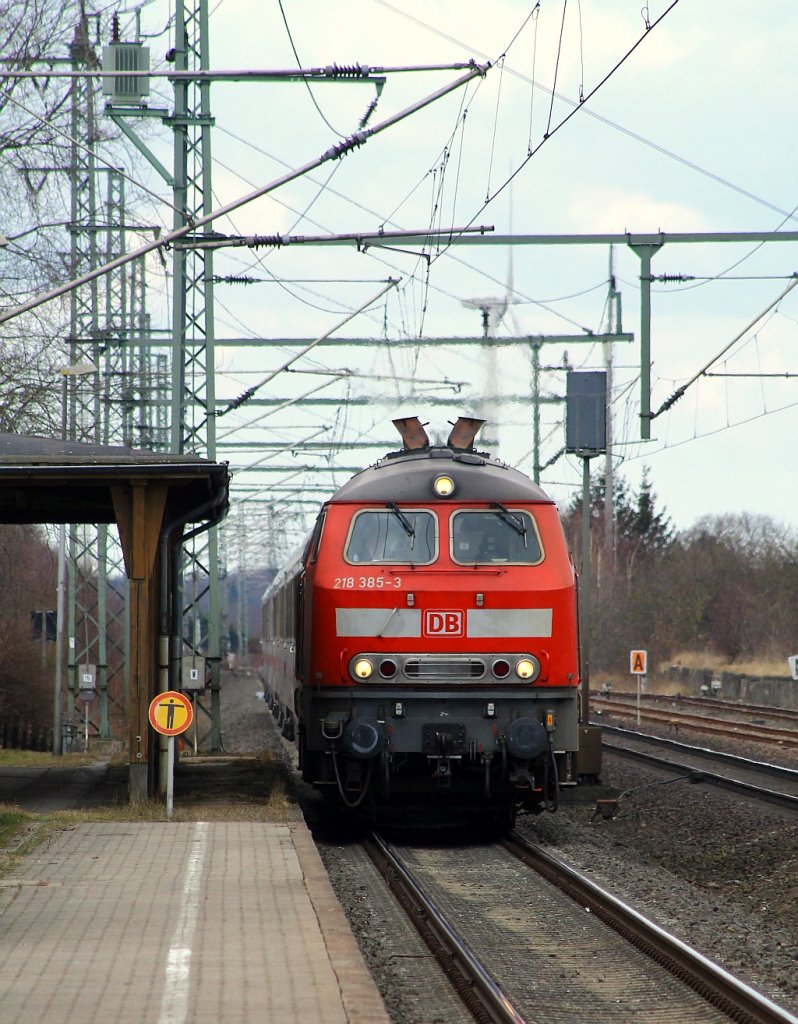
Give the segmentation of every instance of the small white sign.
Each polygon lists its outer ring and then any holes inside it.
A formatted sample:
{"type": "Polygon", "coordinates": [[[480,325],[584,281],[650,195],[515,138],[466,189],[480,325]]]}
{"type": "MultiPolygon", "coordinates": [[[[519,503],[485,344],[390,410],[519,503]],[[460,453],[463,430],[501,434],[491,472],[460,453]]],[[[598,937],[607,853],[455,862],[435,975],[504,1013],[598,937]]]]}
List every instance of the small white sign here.
{"type": "Polygon", "coordinates": [[[787,658],[788,665],[790,669],[791,675],[793,680],[798,680],[798,655],[794,655],[787,658]]]}
{"type": "Polygon", "coordinates": [[[92,690],[96,688],[97,682],[97,666],[90,664],[78,665],[78,680],[80,690],[92,690]]]}

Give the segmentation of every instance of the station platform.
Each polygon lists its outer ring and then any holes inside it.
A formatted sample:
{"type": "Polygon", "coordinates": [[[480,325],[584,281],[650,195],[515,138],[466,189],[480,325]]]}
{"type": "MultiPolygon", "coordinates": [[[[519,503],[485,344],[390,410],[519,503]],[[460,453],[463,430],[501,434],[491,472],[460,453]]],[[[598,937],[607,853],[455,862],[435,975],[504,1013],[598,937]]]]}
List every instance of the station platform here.
{"type": "Polygon", "coordinates": [[[277,824],[254,821],[108,822],[65,827],[21,860],[12,872],[0,877],[0,1020],[24,1024],[71,1020],[87,1024],[259,1024],[297,1022],[312,1024],[388,1024],[389,1018],[304,822],[277,824]]]}

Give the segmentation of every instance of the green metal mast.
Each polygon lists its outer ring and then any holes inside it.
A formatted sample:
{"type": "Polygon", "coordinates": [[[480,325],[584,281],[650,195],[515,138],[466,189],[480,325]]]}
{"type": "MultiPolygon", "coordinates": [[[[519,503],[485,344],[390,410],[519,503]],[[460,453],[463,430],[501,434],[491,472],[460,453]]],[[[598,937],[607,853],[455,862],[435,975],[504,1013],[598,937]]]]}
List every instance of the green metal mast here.
{"type": "MultiPolygon", "coordinates": [[[[216,459],[213,276],[213,253],[208,250],[175,246],[173,260],[172,451],[216,459]]],[[[185,545],[182,581],[183,636],[171,653],[173,678],[178,678],[183,653],[207,658],[210,670],[211,722],[211,750],[221,750],[220,695],[220,662],[221,656],[218,533],[215,527],[185,545]]],[[[174,228],[178,230],[212,212],[210,81],[193,79],[175,81],[175,105],[171,123],[174,134],[174,228]]],[[[208,0],[198,0],[191,6],[177,0],[175,11],[175,71],[208,71],[209,64],[208,0]]],[[[202,230],[211,233],[210,224],[202,230]]]]}
{"type": "MultiPolygon", "coordinates": [[[[106,526],[70,526],[68,537],[67,582],[67,710],[69,719],[89,713],[101,740],[109,740],[123,721],[127,694],[125,674],[127,662],[126,593],[110,587],[111,579],[125,579],[120,549],[106,526]],[[92,700],[76,708],[76,697],[87,689],[96,691],[97,704],[92,700]]],[[[69,439],[103,445],[122,442],[124,429],[114,388],[126,377],[125,352],[122,342],[130,321],[130,270],[121,267],[72,291],[70,304],[69,367],[64,368],[64,432],[69,439]]],[[[98,84],[88,76],[78,75],[72,82],[70,173],[71,193],[70,244],[70,271],[75,278],[120,255],[125,249],[125,182],[120,172],[99,167],[96,159],[98,84]]],[[[69,50],[74,71],[93,71],[99,66],[86,13],[82,9],[69,50]]]]}

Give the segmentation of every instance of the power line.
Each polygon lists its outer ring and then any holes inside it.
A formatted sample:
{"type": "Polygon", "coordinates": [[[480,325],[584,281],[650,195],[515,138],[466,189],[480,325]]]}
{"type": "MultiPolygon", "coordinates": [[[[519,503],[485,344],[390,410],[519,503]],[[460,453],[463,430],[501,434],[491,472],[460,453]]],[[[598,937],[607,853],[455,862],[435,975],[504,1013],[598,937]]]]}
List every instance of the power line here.
{"type": "MultiPolygon", "coordinates": [[[[286,31],[292,51],[297,62],[298,68],[302,66],[293,38],[283,6],[282,0],[278,0],[278,6],[286,31]]],[[[309,82],[305,78],[304,83],[310,98],[313,104],[326,126],[337,135],[341,135],[345,134],[337,130],[329,121],[321,109],[314,95],[309,82]]]]}
{"type": "Polygon", "coordinates": [[[391,127],[475,78],[487,73],[489,67],[473,64],[466,74],[376,125],[357,132],[342,142],[334,144],[319,157],[244,196],[238,198],[168,233],[162,238],[135,249],[97,268],[91,272],[41,295],[13,309],[0,312],[0,324],[66,293],[164,245],[176,242],[200,228],[264,196],[329,161],[339,159],[366,143],[369,139],[391,127]]]}
{"type": "Polygon", "coordinates": [[[664,401],[658,410],[650,415],[651,420],[655,419],[674,405],[701,376],[705,375],[707,370],[755,326],[767,313],[781,302],[798,284],[798,278],[794,278],[790,284],[711,359],[684,384],[675,391],[669,398],[664,401]]]}
{"type": "MultiPolygon", "coordinates": [[[[542,140],[508,177],[502,185],[482,204],[469,221],[469,225],[475,221],[490,203],[494,201],[511,183],[529,162],[554,135],[562,129],[583,106],[581,104],[576,106],[551,130],[547,129],[542,140]]],[[[673,0],[666,9],[655,21],[646,27],[646,31],[587,94],[584,98],[585,104],[593,97],[631,56],[642,43],[652,29],[657,27],[679,2],[679,0],[673,0]]]]}
{"type": "MultiPolygon", "coordinates": [[[[788,212],[760,196],[711,171],[642,135],[633,131],[590,108],[585,108],[585,116],[595,120],[701,175],[789,219],[795,217],[796,210],[788,212]]],[[[489,59],[489,54],[439,29],[384,0],[374,0],[381,6],[404,18],[413,22],[434,34],[485,59],[489,59]]],[[[509,65],[505,65],[507,72],[532,87],[548,94],[550,90],[535,81],[533,60],[533,73],[531,77],[509,65]]],[[[562,94],[556,94],[557,101],[576,108],[581,108],[584,97],[577,103],[562,94]]]]}

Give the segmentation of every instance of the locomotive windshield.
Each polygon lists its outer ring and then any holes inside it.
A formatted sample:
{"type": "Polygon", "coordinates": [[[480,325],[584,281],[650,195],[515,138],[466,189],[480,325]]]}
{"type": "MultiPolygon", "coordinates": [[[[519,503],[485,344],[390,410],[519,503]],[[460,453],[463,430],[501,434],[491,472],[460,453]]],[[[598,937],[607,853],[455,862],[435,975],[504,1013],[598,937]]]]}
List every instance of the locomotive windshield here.
{"type": "Polygon", "coordinates": [[[403,563],[428,564],[436,558],[436,519],[430,511],[401,509],[390,507],[384,510],[364,510],[355,515],[345,551],[347,561],[360,564],[367,563],[403,563]]]}
{"type": "Polygon", "coordinates": [[[509,509],[498,503],[489,510],[464,510],[454,513],[451,521],[452,557],[455,562],[462,564],[495,563],[536,564],[542,561],[542,550],[533,518],[528,512],[517,509],[509,509]]]}

